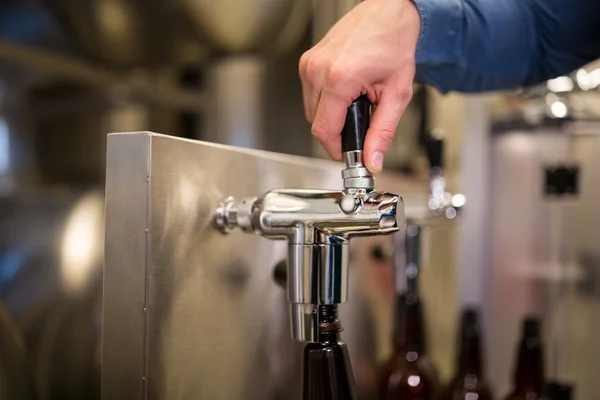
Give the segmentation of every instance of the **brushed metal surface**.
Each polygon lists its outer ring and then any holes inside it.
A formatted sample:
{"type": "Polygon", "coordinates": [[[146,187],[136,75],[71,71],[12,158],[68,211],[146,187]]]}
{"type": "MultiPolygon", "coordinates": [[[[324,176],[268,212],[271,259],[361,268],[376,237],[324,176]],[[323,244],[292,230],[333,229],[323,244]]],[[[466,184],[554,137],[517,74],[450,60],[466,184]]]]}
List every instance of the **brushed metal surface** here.
{"type": "Polygon", "coordinates": [[[112,0],[90,1],[53,0],[44,2],[58,19],[66,33],[87,55],[103,62],[122,67],[137,67],[149,65],[163,65],[169,60],[173,58],[172,52],[175,47],[173,31],[177,29],[158,7],[150,1],[139,0],[127,1],[112,0]],[[161,24],[163,29],[156,30],[156,24],[161,24]]]}
{"type": "MultiPolygon", "coordinates": [[[[341,189],[343,164],[187,140],[149,133],[111,134],[108,139],[105,292],[104,313],[102,399],[224,399],[298,399],[300,394],[302,344],[292,342],[289,332],[288,305],[285,290],[273,280],[273,269],[287,254],[287,244],[236,231],[225,236],[211,225],[213,213],[224,196],[247,197],[279,187],[341,189]]],[[[368,255],[371,246],[385,238],[364,238],[353,241],[349,283],[349,302],[340,308],[345,329],[342,336],[348,342],[359,391],[368,395],[376,385],[376,365],[390,353],[394,294],[393,270],[371,261],[368,255]]],[[[383,176],[377,183],[379,189],[400,192],[409,185],[389,176],[383,176]]]]}
{"type": "Polygon", "coordinates": [[[222,0],[218,2],[202,0],[176,0],[175,4],[181,12],[182,20],[187,22],[192,30],[204,38],[208,38],[214,46],[226,51],[240,53],[259,50],[284,52],[296,45],[307,28],[311,15],[311,5],[309,1],[301,0],[222,0]]]}
{"type": "MultiPolygon", "coordinates": [[[[521,320],[527,314],[534,313],[542,316],[543,324],[547,376],[575,383],[576,398],[581,400],[596,399],[600,386],[597,371],[600,348],[597,339],[600,329],[600,284],[600,250],[598,246],[598,235],[600,188],[598,184],[600,136],[594,135],[568,135],[568,128],[562,131],[554,128],[542,128],[532,131],[512,131],[497,135],[492,142],[492,156],[491,196],[493,200],[491,253],[492,257],[489,285],[489,304],[486,320],[489,376],[498,395],[505,395],[509,390],[521,320]],[[564,162],[580,164],[580,193],[575,199],[552,199],[543,195],[544,167],[564,162]]],[[[600,132],[600,126],[596,125],[596,132],[600,132]]]]}
{"type": "MultiPolygon", "coordinates": [[[[34,382],[28,384],[39,400],[77,398],[100,399],[100,332],[104,221],[104,197],[98,190],[92,190],[83,192],[38,188],[0,199],[0,300],[14,319],[22,338],[34,382]]],[[[16,371],[20,369],[19,363],[7,366],[16,371]]],[[[7,332],[0,328],[0,338],[7,332]]]]}
{"type": "Polygon", "coordinates": [[[145,326],[144,309],[146,302],[146,227],[148,212],[148,200],[146,196],[148,189],[148,141],[143,136],[121,136],[118,141],[109,140],[107,146],[106,205],[105,260],[103,298],[103,309],[102,360],[101,395],[103,399],[133,399],[144,398],[144,379],[145,326]]]}
{"type": "Polygon", "coordinates": [[[34,381],[30,363],[27,357],[27,353],[21,336],[16,324],[4,306],[0,301],[0,398],[4,400],[29,400],[35,398],[34,381]]]}

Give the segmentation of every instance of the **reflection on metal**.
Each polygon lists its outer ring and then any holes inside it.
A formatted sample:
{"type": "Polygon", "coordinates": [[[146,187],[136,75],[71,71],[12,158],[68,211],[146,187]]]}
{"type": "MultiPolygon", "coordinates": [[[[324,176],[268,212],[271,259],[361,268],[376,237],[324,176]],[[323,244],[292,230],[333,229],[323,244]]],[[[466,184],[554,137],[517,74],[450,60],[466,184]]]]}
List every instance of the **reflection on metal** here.
{"type": "Polygon", "coordinates": [[[276,53],[282,54],[287,52],[299,43],[302,38],[306,33],[308,27],[312,19],[312,14],[313,8],[310,0],[297,0],[293,2],[293,7],[290,12],[286,23],[280,33],[277,35],[270,51],[276,53]]]}
{"type": "Polygon", "coordinates": [[[103,207],[104,197],[96,193],[90,193],[77,202],[71,212],[66,223],[62,239],[60,276],[65,292],[70,294],[80,293],[89,287],[89,281],[93,276],[92,272],[95,267],[102,263],[104,241],[102,228],[104,219],[103,207]]]}
{"type": "Polygon", "coordinates": [[[88,54],[102,61],[122,66],[146,66],[150,64],[164,64],[169,58],[169,51],[176,47],[168,40],[173,38],[172,32],[175,27],[166,25],[168,21],[163,18],[156,6],[145,0],[89,0],[85,1],[73,0],[47,0],[46,4],[54,13],[63,25],[68,35],[88,54]],[[156,29],[159,25],[163,29],[156,29]]]}
{"type": "Polygon", "coordinates": [[[509,97],[506,105],[508,109],[498,115],[498,120],[506,120],[514,124],[519,123],[533,127],[552,122],[557,123],[567,118],[571,120],[596,121],[600,120],[600,108],[598,99],[600,98],[600,61],[595,61],[575,71],[567,76],[561,76],[550,80],[543,84],[521,90],[513,96],[509,97]],[[505,111],[510,110],[510,115],[505,111]]]}
{"type": "Polygon", "coordinates": [[[54,52],[23,45],[13,44],[0,40],[0,60],[6,63],[26,68],[49,77],[78,83],[102,90],[113,89],[123,96],[129,96],[147,101],[164,107],[196,112],[206,106],[204,94],[160,84],[153,82],[151,77],[147,79],[142,76],[136,75],[121,74],[54,52]]]}
{"type": "Polygon", "coordinates": [[[597,338],[600,331],[599,297],[600,255],[598,248],[597,231],[600,218],[597,205],[600,200],[600,188],[597,177],[600,172],[597,155],[600,150],[600,138],[596,135],[578,135],[577,124],[566,127],[573,135],[569,135],[559,128],[540,128],[528,131],[507,131],[493,137],[491,167],[494,172],[491,178],[490,197],[493,201],[491,253],[492,269],[488,278],[489,292],[488,332],[490,332],[489,349],[489,375],[500,396],[506,393],[513,366],[513,351],[522,317],[528,314],[542,315],[546,348],[546,371],[549,378],[575,382],[578,399],[594,399],[600,388],[596,371],[597,360],[600,354],[597,338]],[[578,195],[560,197],[544,194],[544,177],[547,166],[562,164],[577,163],[581,168],[578,195]]]}
{"type": "Polygon", "coordinates": [[[208,69],[208,93],[211,100],[207,105],[206,122],[206,128],[203,134],[203,139],[212,142],[256,149],[264,149],[267,144],[265,133],[264,121],[266,113],[264,109],[265,101],[265,85],[267,62],[263,57],[245,55],[247,56],[233,56],[217,60],[208,69]]]}
{"type": "Polygon", "coordinates": [[[214,45],[229,52],[244,52],[260,50],[272,51],[274,43],[276,50],[286,51],[294,47],[306,28],[310,17],[309,9],[311,4],[306,0],[221,0],[217,2],[209,0],[177,0],[176,5],[181,11],[183,16],[202,37],[207,36],[214,45]]]}
{"type": "Polygon", "coordinates": [[[8,172],[10,163],[9,159],[10,155],[9,146],[9,130],[5,120],[0,117],[0,177],[8,172]]]}
{"type": "MultiPolygon", "coordinates": [[[[287,294],[273,279],[273,266],[287,255],[287,244],[236,231],[224,236],[213,227],[212,217],[221,199],[228,195],[243,198],[278,187],[314,188],[321,187],[341,188],[340,167],[337,163],[191,141],[147,133],[109,135],[108,150],[106,206],[106,228],[102,391],[104,399],[141,399],[145,396],[156,399],[191,398],[235,400],[240,399],[299,399],[301,345],[290,339],[287,294]]],[[[350,248],[352,256],[349,280],[350,299],[340,310],[345,323],[345,338],[348,344],[359,390],[368,394],[363,399],[374,399],[377,364],[389,355],[394,297],[391,269],[372,262],[368,252],[380,238],[354,239],[350,248]]],[[[378,180],[378,187],[403,190],[406,184],[383,174],[378,180]]]]}
{"type": "Polygon", "coordinates": [[[231,197],[217,208],[215,220],[222,230],[228,231],[236,227],[250,233],[256,232],[267,238],[287,240],[289,268],[288,283],[288,298],[290,305],[292,337],[297,341],[318,343],[320,319],[319,305],[346,303],[348,296],[348,254],[349,240],[354,237],[389,234],[398,231],[404,224],[403,201],[396,195],[372,191],[363,193],[319,190],[286,189],[272,190],[260,197],[245,199],[237,202],[231,197]],[[344,210],[344,200],[349,200],[351,208],[344,210]]]}
{"type": "MultiPolygon", "coordinates": [[[[61,400],[71,398],[99,399],[99,349],[101,309],[102,252],[88,252],[96,246],[102,246],[104,228],[102,222],[103,208],[102,195],[98,192],[77,193],[57,192],[46,189],[0,199],[0,298],[13,316],[22,335],[35,385],[36,399],[45,400],[61,400]],[[89,241],[93,237],[98,242],[91,246],[89,241]],[[77,232],[81,237],[75,238],[77,232]]],[[[6,337],[0,333],[0,343],[6,337]]],[[[19,369],[18,363],[11,368],[19,369]]]]}
{"type": "Polygon", "coordinates": [[[0,301],[0,398],[3,400],[31,400],[36,399],[30,365],[24,345],[18,329],[13,320],[0,301]]]}

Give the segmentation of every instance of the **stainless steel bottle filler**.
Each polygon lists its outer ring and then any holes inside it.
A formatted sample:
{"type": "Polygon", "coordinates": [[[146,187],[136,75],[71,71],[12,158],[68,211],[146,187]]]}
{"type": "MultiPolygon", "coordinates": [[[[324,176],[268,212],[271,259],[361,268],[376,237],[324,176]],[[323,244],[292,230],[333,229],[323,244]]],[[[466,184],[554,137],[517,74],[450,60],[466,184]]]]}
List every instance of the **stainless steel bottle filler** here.
{"type": "Polygon", "coordinates": [[[404,225],[404,207],[400,196],[374,191],[375,180],[363,163],[363,145],[370,118],[370,104],[366,96],[361,96],[351,104],[342,134],[343,155],[347,167],[342,172],[344,191],[290,189],[272,190],[261,196],[237,201],[231,197],[224,200],[216,212],[215,222],[225,232],[237,227],[248,232],[255,232],[271,239],[287,239],[289,265],[287,291],[290,307],[291,331],[293,339],[304,342],[316,342],[318,337],[319,319],[318,306],[344,303],[348,296],[348,267],[349,261],[348,242],[351,237],[387,234],[398,231],[404,225]]]}
{"type": "MultiPolygon", "coordinates": [[[[271,240],[236,229],[224,236],[214,225],[215,211],[227,195],[242,199],[257,193],[272,193],[274,187],[299,188],[294,193],[325,193],[321,201],[310,202],[327,207],[323,210],[356,230],[369,220],[367,210],[373,210],[372,232],[396,229],[387,223],[403,224],[402,202],[396,202],[396,219],[384,218],[382,228],[376,220],[381,205],[390,212],[395,206],[365,189],[343,188],[339,163],[184,139],[147,132],[109,134],[106,179],[106,223],[102,347],[102,398],[108,400],[208,398],[216,400],[269,399],[300,399],[302,344],[290,339],[290,316],[287,291],[273,281],[273,267],[289,254],[290,247],[285,240],[271,240]],[[349,194],[362,200],[362,212],[344,214],[336,203],[349,194]],[[313,191],[315,187],[342,188],[338,191],[313,191]]],[[[360,398],[370,399],[369,393],[376,389],[369,374],[389,352],[389,339],[392,329],[393,287],[392,266],[371,261],[369,254],[373,245],[390,241],[388,236],[371,236],[352,239],[335,234],[330,242],[310,250],[315,255],[326,257],[321,250],[350,251],[349,272],[342,283],[352,294],[339,312],[352,361],[356,366],[354,377],[360,398]]],[[[377,188],[396,189],[408,194],[411,201],[422,194],[422,184],[385,173],[377,177],[377,188]]],[[[340,289],[341,268],[325,278],[340,289]]],[[[320,224],[327,232],[315,230],[317,240],[326,238],[330,227],[320,224]]],[[[282,195],[278,191],[277,198],[304,201],[303,197],[282,195]]],[[[331,301],[342,299],[342,294],[331,291],[331,301]]],[[[341,266],[340,253],[335,253],[336,265],[341,266]]]]}

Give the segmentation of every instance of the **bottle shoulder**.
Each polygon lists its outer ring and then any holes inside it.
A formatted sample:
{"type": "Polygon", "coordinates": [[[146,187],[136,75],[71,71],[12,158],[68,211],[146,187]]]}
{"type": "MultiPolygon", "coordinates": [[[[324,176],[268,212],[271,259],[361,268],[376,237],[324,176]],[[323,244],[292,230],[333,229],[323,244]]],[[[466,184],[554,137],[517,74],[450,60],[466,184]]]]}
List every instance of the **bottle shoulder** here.
{"type": "Polygon", "coordinates": [[[405,356],[396,354],[389,359],[383,366],[383,370],[390,373],[394,371],[403,371],[414,374],[420,374],[435,380],[437,379],[437,370],[431,361],[425,356],[419,356],[419,358],[413,361],[407,360],[405,356]]]}
{"type": "Polygon", "coordinates": [[[517,391],[513,391],[508,395],[501,399],[504,400],[540,400],[543,398],[541,393],[537,393],[533,392],[522,393],[517,391]]]}
{"type": "Polygon", "coordinates": [[[434,399],[439,391],[439,383],[435,369],[431,363],[423,357],[418,360],[412,362],[398,357],[394,357],[383,368],[381,387],[385,395],[382,399],[434,399]]]}
{"type": "Polygon", "coordinates": [[[442,400],[464,400],[467,394],[476,394],[478,400],[493,400],[494,398],[490,387],[484,379],[462,376],[457,376],[447,385],[442,396],[442,400]]]}

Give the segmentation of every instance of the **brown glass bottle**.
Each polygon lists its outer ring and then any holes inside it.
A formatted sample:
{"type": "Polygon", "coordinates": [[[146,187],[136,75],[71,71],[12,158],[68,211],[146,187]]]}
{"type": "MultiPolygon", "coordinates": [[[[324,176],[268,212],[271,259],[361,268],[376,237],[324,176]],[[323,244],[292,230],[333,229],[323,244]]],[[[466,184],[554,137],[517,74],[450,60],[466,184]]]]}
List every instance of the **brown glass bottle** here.
{"type": "Polygon", "coordinates": [[[468,309],[463,312],[461,320],[461,328],[459,344],[459,351],[457,361],[457,373],[444,392],[443,400],[464,400],[468,399],[487,400],[494,399],[484,377],[483,370],[482,337],[478,312],[473,309],[468,309]]]}
{"type": "Polygon", "coordinates": [[[544,385],[543,350],[540,335],[540,321],[536,318],[530,317],[524,320],[522,327],[522,337],[519,345],[517,362],[514,375],[514,389],[506,398],[506,400],[534,400],[542,398],[544,385]]]}
{"type": "Polygon", "coordinates": [[[320,328],[319,343],[311,343],[306,345],[304,349],[303,370],[303,381],[302,396],[303,400],[357,400],[353,375],[346,344],[340,339],[341,325],[337,315],[337,305],[326,305],[318,307],[321,319],[320,328]]]}
{"type": "Polygon", "coordinates": [[[415,292],[411,291],[399,298],[396,340],[396,349],[392,357],[383,368],[381,376],[380,399],[385,400],[436,400],[439,392],[439,385],[435,369],[425,355],[425,337],[423,317],[420,300],[415,292]]]}

